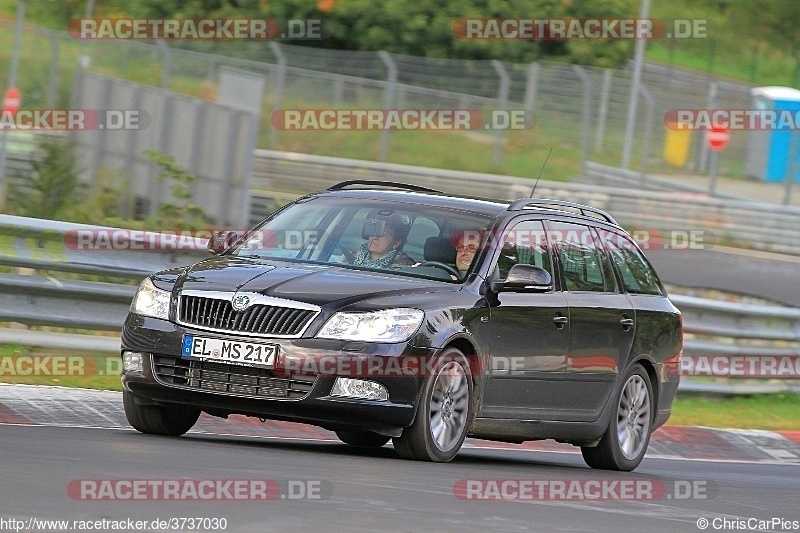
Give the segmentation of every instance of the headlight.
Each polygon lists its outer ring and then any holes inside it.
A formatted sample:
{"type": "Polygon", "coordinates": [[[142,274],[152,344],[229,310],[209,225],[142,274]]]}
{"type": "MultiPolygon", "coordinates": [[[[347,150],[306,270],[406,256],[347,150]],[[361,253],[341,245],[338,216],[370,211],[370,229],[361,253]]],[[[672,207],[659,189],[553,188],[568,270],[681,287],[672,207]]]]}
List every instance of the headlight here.
{"type": "Polygon", "coordinates": [[[415,309],[400,308],[370,312],[359,313],[353,312],[340,312],[332,316],[317,335],[318,338],[372,342],[385,342],[390,343],[407,341],[421,325],[425,312],[415,309]]]}
{"type": "Polygon", "coordinates": [[[140,285],[138,290],[131,304],[130,311],[137,314],[168,320],[169,313],[170,293],[156,288],[150,279],[146,278],[140,285]]]}

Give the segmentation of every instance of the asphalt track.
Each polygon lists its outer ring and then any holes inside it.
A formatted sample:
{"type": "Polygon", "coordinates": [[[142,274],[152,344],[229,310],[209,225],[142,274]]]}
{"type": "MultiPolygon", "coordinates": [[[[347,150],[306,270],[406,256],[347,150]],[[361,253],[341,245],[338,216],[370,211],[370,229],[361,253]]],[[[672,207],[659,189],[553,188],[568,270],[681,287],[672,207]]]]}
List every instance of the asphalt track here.
{"type": "Polygon", "coordinates": [[[800,257],[774,253],[748,250],[718,246],[710,249],[675,249],[647,250],[645,253],[664,282],[680,286],[715,289],[757,297],[800,308],[800,257]]]}
{"type": "Polygon", "coordinates": [[[144,520],[195,517],[226,518],[228,531],[376,531],[671,531],[699,531],[698,520],[708,519],[710,526],[747,525],[749,520],[769,520],[773,531],[800,530],[797,501],[800,466],[800,433],[715,430],[687,427],[666,427],[655,433],[648,456],[633,474],[590,470],[572,447],[549,442],[510,445],[471,440],[451,464],[432,464],[400,460],[390,445],[377,449],[358,449],[342,444],[328,431],[304,425],[258,421],[239,416],[224,420],[203,416],[191,433],[179,438],[142,435],[126,427],[119,393],[16,385],[0,385],[0,441],[2,445],[2,482],[0,486],[0,531],[4,519],[101,520],[144,520]],[[269,499],[200,501],[195,499],[97,501],[68,489],[83,480],[268,480],[278,488],[269,499]],[[659,489],[640,496],[593,500],[589,490],[565,495],[552,487],[601,485],[612,487],[633,483],[659,489]],[[507,489],[499,500],[485,480],[537,481],[546,491],[520,497],[507,489]],[[484,487],[469,494],[496,498],[464,500],[467,479],[484,487]],[[302,499],[288,487],[292,483],[308,492],[302,499]]]}

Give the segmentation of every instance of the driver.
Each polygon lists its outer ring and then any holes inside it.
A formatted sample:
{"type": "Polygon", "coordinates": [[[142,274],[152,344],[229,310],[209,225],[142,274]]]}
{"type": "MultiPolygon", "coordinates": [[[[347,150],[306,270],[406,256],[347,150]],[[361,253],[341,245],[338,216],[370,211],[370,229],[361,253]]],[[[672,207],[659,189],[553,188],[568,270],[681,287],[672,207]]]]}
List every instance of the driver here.
{"type": "Polygon", "coordinates": [[[416,263],[406,254],[402,250],[408,236],[411,220],[407,215],[394,214],[387,218],[369,217],[365,220],[362,237],[368,240],[361,245],[355,255],[353,262],[354,266],[382,269],[397,269],[412,266],[416,263]]]}

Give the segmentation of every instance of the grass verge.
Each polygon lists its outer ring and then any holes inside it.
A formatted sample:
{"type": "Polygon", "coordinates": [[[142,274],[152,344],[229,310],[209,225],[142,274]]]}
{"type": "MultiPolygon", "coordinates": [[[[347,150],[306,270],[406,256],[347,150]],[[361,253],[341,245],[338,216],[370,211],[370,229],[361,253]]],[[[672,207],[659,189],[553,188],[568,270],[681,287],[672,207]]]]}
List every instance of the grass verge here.
{"type": "Polygon", "coordinates": [[[782,393],[760,394],[727,397],[693,396],[678,397],[673,405],[672,416],[667,423],[671,425],[684,425],[729,428],[772,430],[800,430],[800,393],[782,393]]]}

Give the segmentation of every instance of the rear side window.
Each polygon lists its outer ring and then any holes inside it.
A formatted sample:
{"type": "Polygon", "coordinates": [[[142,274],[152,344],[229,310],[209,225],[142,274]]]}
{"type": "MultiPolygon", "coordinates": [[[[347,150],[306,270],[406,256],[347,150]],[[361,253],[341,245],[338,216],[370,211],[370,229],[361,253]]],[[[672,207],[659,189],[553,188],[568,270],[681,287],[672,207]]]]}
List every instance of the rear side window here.
{"type": "Polygon", "coordinates": [[[613,291],[613,280],[609,280],[610,288],[606,288],[603,272],[603,268],[598,254],[597,243],[590,228],[586,226],[551,221],[550,226],[549,236],[560,262],[565,290],[580,292],[584,291],[599,292],[613,291]]]}
{"type": "Polygon", "coordinates": [[[662,295],[663,291],[656,275],[643,255],[628,237],[620,234],[600,230],[600,235],[613,261],[620,273],[623,285],[629,293],[640,294],[662,295]]]}

